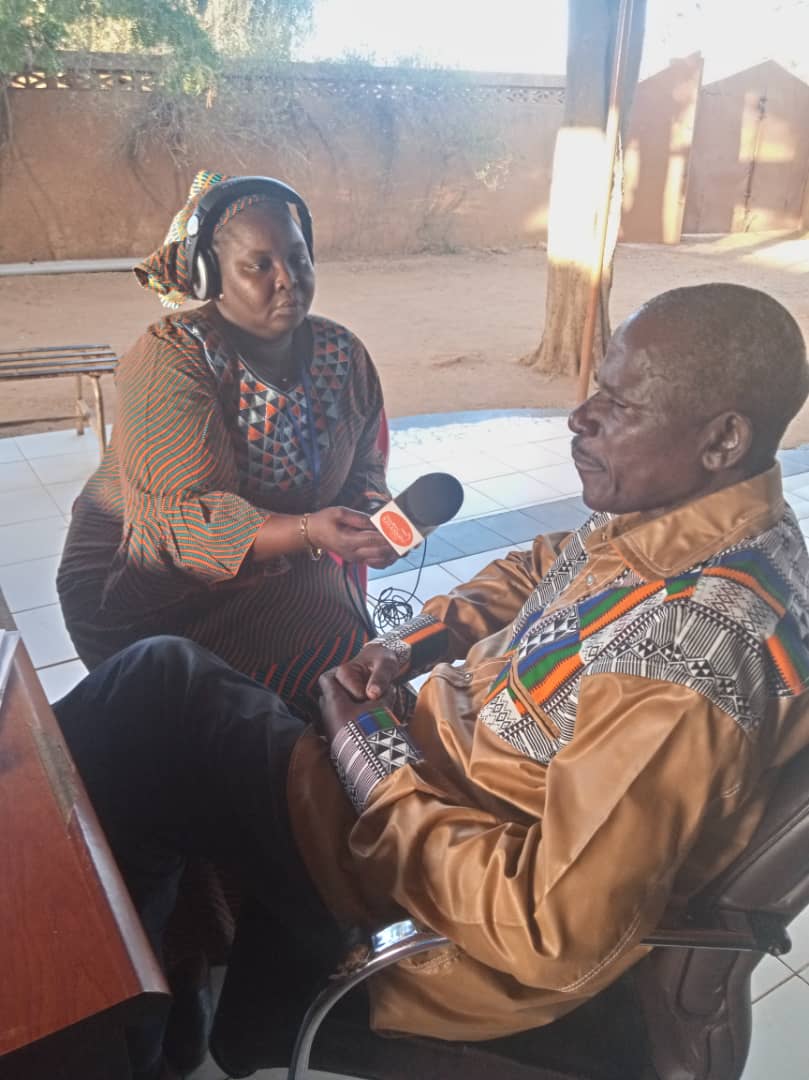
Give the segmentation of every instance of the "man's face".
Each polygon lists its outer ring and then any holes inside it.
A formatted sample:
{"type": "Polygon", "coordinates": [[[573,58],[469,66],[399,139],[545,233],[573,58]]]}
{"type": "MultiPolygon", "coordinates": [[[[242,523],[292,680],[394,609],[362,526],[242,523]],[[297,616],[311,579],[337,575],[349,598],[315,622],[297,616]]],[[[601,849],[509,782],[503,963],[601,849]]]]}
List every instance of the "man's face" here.
{"type": "Polygon", "coordinates": [[[597,390],[569,417],[569,426],[574,433],[571,453],[582,482],[584,501],[591,509],[619,514],[667,507],[700,495],[710,479],[702,460],[704,426],[702,419],[687,415],[659,372],[660,365],[651,363],[649,349],[664,350],[667,343],[655,340],[655,318],[642,314],[629,319],[614,333],[599,371],[597,390]]]}

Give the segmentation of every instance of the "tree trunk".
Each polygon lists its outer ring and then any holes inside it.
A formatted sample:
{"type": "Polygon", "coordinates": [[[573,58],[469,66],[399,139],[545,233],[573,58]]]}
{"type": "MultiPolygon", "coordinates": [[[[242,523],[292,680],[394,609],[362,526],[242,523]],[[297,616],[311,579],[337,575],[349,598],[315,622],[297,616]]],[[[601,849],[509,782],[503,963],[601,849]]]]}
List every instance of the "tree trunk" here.
{"type": "MultiPolygon", "coordinates": [[[[545,373],[577,374],[591,279],[591,268],[596,251],[595,230],[604,200],[606,130],[614,50],[617,39],[619,0],[569,0],[569,30],[564,120],[556,141],[550,198],[548,237],[548,266],[545,325],[540,347],[525,360],[545,373]]],[[[620,142],[612,179],[602,286],[593,346],[594,370],[602,356],[611,332],[608,309],[613,259],[620,224],[623,170],[620,142]]],[[[625,61],[621,100],[621,134],[625,133],[629,110],[638,78],[644,30],[646,0],[635,0],[625,61]]]]}

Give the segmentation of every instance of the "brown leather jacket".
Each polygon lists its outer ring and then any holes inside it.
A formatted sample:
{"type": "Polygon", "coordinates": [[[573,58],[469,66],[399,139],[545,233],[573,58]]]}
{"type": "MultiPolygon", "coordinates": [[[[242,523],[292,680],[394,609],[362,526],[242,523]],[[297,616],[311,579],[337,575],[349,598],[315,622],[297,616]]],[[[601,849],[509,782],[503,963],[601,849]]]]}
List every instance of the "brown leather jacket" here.
{"type": "MultiPolygon", "coordinates": [[[[338,917],[376,925],[403,910],[451,939],[453,946],[391,969],[372,981],[374,1027],[462,1040],[493,1037],[547,1023],[601,990],[644,954],[638,942],[657,925],[665,908],[701,889],[742,851],[758,822],[781,766],[809,742],[809,653],[809,557],[793,514],[784,504],[778,466],[761,475],[657,517],[596,515],[558,551],[563,537],[538,537],[531,554],[516,552],[484,569],[470,583],[430,601],[415,629],[413,656],[430,666],[430,647],[444,654],[421,691],[406,733],[412,753],[385,768],[355,808],[345,794],[324,743],[311,733],[299,740],[290,774],[288,795],[297,841],[323,897],[338,917]]],[[[344,783],[357,801],[357,789],[340,765],[344,783]]]]}

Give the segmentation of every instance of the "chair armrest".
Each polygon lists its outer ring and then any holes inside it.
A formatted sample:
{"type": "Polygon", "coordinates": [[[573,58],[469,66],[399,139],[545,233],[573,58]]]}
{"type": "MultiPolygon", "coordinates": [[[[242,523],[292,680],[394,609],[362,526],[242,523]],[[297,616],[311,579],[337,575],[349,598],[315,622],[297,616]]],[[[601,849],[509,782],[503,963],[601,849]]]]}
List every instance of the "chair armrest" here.
{"type": "MultiPolygon", "coordinates": [[[[307,1074],[312,1046],[318,1030],[329,1012],[344,995],[374,974],[406,958],[451,944],[447,938],[422,928],[408,919],[387,926],[372,934],[368,942],[351,949],[338,970],[307,1011],[298,1033],[288,1073],[288,1080],[304,1080],[307,1074]]],[[[642,941],[645,946],[763,952],[779,957],[791,949],[785,918],[774,914],[716,908],[711,911],[685,915],[680,925],[669,928],[661,927],[642,941]]]]}
{"type": "Polygon", "coordinates": [[[722,908],[715,908],[708,911],[687,916],[680,925],[672,927],[661,927],[645,938],[642,944],[660,947],[669,947],[760,952],[778,957],[791,951],[791,943],[786,927],[787,920],[782,916],[765,912],[754,912],[722,908]]]}
{"type": "Polygon", "coordinates": [[[353,948],[327,985],[317,996],[305,1015],[298,1033],[288,1073],[288,1080],[303,1080],[307,1076],[311,1051],[315,1036],[327,1014],[346,993],[374,974],[408,957],[450,944],[448,938],[420,928],[411,920],[404,920],[385,927],[373,934],[367,944],[353,948]]]}

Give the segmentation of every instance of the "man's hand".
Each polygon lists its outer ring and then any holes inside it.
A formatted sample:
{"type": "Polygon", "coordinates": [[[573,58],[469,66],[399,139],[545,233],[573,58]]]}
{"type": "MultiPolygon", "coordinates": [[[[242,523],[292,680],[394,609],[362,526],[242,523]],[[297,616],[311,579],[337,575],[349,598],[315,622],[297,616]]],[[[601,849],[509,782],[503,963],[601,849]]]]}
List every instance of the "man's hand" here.
{"type": "Polygon", "coordinates": [[[400,662],[395,653],[383,645],[377,643],[368,644],[352,659],[342,664],[331,672],[338,684],[356,701],[377,701],[384,696],[396,681],[400,673],[400,662]]]}
{"type": "Polygon", "coordinates": [[[321,693],[320,705],[321,719],[320,727],[330,744],[342,727],[374,707],[375,702],[366,700],[358,701],[347,692],[337,679],[337,668],[322,675],[318,682],[321,693]]]}
{"type": "Polygon", "coordinates": [[[354,563],[365,563],[377,569],[391,565],[399,556],[374,526],[367,515],[344,507],[328,507],[309,515],[308,536],[313,545],[334,553],[346,561],[354,563]]]}

